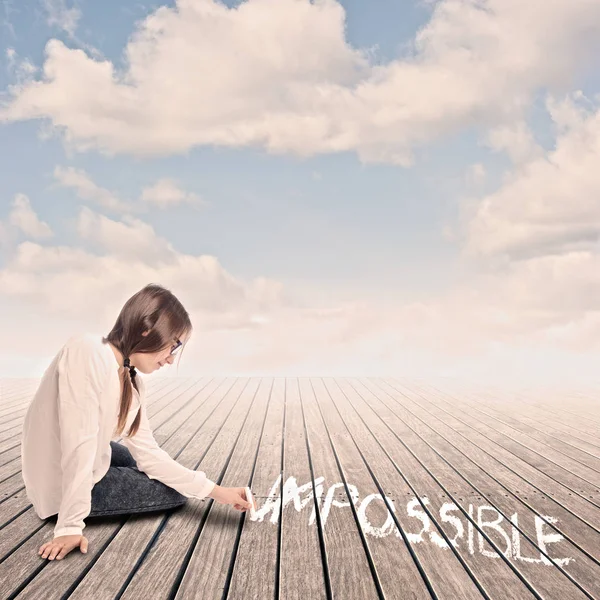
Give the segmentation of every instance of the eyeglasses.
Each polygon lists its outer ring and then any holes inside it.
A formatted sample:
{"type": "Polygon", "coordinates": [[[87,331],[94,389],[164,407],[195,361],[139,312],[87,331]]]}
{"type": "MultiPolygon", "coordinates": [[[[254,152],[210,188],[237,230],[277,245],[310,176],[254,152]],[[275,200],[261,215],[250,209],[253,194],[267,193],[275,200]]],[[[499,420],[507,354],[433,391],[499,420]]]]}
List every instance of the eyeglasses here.
{"type": "Polygon", "coordinates": [[[171,350],[170,354],[173,355],[177,353],[179,348],[182,346],[182,342],[178,339],[177,338],[177,342],[171,349],[171,350]]]}

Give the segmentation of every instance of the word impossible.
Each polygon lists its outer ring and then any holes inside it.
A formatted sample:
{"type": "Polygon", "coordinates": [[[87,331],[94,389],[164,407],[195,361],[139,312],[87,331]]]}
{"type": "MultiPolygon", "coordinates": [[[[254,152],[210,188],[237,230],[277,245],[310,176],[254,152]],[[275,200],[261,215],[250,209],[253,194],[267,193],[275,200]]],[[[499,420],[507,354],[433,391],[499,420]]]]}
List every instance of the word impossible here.
{"type": "MultiPolygon", "coordinates": [[[[471,518],[466,520],[466,542],[468,550],[472,555],[475,551],[475,533],[474,520],[480,529],[495,530],[505,541],[505,550],[498,544],[505,557],[526,562],[548,565],[554,564],[541,552],[539,558],[522,556],[518,517],[517,512],[510,516],[510,524],[500,525],[505,519],[494,507],[487,505],[475,506],[468,504],[468,513],[471,518]]],[[[406,512],[409,517],[413,517],[421,529],[417,532],[407,532],[406,537],[413,544],[422,543],[427,541],[442,549],[449,547],[445,539],[433,529],[431,519],[421,506],[416,496],[406,504],[406,512]]],[[[366,509],[373,500],[383,501],[380,493],[367,495],[358,505],[357,513],[362,530],[369,535],[381,538],[393,533],[398,537],[402,536],[389,511],[385,522],[380,527],[370,523],[366,515],[366,509]]],[[[312,481],[298,487],[296,477],[288,477],[283,488],[283,508],[291,503],[299,513],[313,498],[312,481]]],[[[447,535],[454,547],[459,547],[459,541],[465,542],[465,526],[460,516],[465,517],[456,504],[448,502],[440,506],[439,517],[442,522],[450,524],[455,530],[455,536],[447,535]]],[[[314,482],[319,502],[321,522],[324,528],[332,506],[339,507],[349,507],[349,502],[336,500],[333,496],[339,488],[345,489],[343,482],[332,484],[322,502],[324,477],[319,477],[314,482]]],[[[270,522],[275,525],[279,518],[281,498],[277,497],[277,491],[281,478],[281,474],[273,486],[263,505],[250,516],[251,521],[263,521],[268,512],[272,512],[270,522]]],[[[544,520],[535,514],[535,525],[538,547],[550,556],[546,544],[558,542],[565,538],[557,533],[544,532],[545,520],[555,524],[559,519],[544,514],[544,520]]],[[[484,549],[484,537],[478,529],[478,550],[482,555],[492,558],[500,558],[497,552],[484,549]]],[[[353,484],[347,484],[354,506],[359,502],[359,491],[353,484]]],[[[569,557],[559,558],[552,558],[559,565],[567,564],[574,559],[569,557]]],[[[309,525],[314,524],[316,516],[315,502],[312,502],[312,510],[309,520],[309,525]]],[[[393,500],[386,496],[392,510],[396,512],[393,500]]],[[[424,495],[420,500],[426,505],[430,504],[429,499],[424,495]]]]}

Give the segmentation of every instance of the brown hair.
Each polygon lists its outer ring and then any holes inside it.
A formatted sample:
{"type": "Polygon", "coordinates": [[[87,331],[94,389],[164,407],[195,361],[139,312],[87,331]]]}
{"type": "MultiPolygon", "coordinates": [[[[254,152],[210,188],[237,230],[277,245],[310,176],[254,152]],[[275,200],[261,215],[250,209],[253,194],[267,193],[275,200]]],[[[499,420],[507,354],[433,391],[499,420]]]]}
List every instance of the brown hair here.
{"type": "MultiPolygon", "coordinates": [[[[157,284],[148,284],[125,303],[110,333],[101,339],[104,344],[111,342],[125,358],[134,353],[151,353],[163,350],[176,338],[180,339],[192,331],[192,325],[188,314],[178,299],[167,289],[157,284]],[[141,335],[146,331],[148,335],[141,335]]],[[[123,432],[133,396],[132,386],[139,391],[135,378],[135,371],[131,377],[130,368],[123,368],[121,401],[118,421],[115,433],[119,435],[123,432]]],[[[132,438],[138,430],[140,425],[140,413],[139,411],[127,435],[132,438]]]]}

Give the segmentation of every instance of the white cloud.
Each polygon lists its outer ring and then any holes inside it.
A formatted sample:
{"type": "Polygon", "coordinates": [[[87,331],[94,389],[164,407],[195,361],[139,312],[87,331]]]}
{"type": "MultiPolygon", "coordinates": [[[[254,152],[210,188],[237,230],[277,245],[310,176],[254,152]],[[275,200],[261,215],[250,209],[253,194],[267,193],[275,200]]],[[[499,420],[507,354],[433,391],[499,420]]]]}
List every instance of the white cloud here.
{"type": "MultiPolygon", "coordinates": [[[[181,254],[147,224],[128,216],[117,222],[82,207],[75,223],[81,240],[96,246],[94,253],[78,247],[42,245],[29,241],[20,243],[0,272],[0,304],[10,307],[0,312],[0,328],[8,335],[17,333],[16,316],[22,311],[33,316],[31,324],[39,349],[58,347],[61,332],[40,336],[45,321],[67,323],[76,330],[108,331],[126,298],[149,282],[158,282],[173,290],[190,313],[196,332],[181,369],[192,377],[199,364],[204,372],[240,375],[253,372],[283,374],[402,374],[425,376],[451,372],[470,380],[475,375],[487,381],[546,378],[541,357],[566,362],[570,353],[586,353],[580,362],[580,369],[594,352],[600,354],[600,311],[596,310],[600,296],[598,260],[587,253],[567,254],[558,261],[548,257],[511,264],[505,272],[483,275],[436,299],[408,303],[389,298],[362,300],[358,291],[351,301],[327,302],[296,301],[297,291],[265,276],[246,281],[230,275],[214,256],[181,254]],[[524,375],[523,349],[527,347],[542,367],[524,375]]],[[[34,338],[24,336],[23,351],[34,344],[34,338]]],[[[561,364],[556,364],[551,376],[559,379],[561,364]]]]}
{"type": "Polygon", "coordinates": [[[137,285],[142,288],[148,281],[161,281],[191,295],[190,306],[201,313],[196,324],[208,328],[226,326],[244,327],[252,323],[251,317],[263,310],[276,307],[283,302],[281,285],[263,277],[246,283],[235,278],[226,272],[215,257],[209,255],[193,256],[180,254],[165,240],[156,235],[150,226],[134,218],[127,218],[125,222],[114,221],[83,207],[76,222],[80,237],[96,245],[99,253],[92,253],[79,248],[60,245],[44,246],[28,241],[18,244],[12,256],[0,273],[0,288],[4,299],[15,299],[35,307],[44,314],[76,319],[110,317],[116,308],[113,300],[137,285]]]}
{"type": "Polygon", "coordinates": [[[98,205],[115,213],[143,213],[148,211],[150,207],[165,209],[181,204],[196,207],[208,204],[195,194],[182,189],[177,182],[168,178],[161,178],[152,185],[143,189],[137,201],[123,201],[118,194],[96,184],[87,173],[83,170],[72,167],[63,167],[57,166],[54,171],[54,179],[60,186],[73,189],[79,198],[91,201],[98,205]]]}
{"type": "Polygon", "coordinates": [[[21,59],[14,48],[8,47],[5,52],[8,73],[13,76],[18,85],[24,85],[32,82],[34,75],[38,72],[38,68],[28,59],[21,59]]]}
{"type": "MultiPolygon", "coordinates": [[[[14,87],[14,98],[0,115],[9,120],[46,118],[65,135],[66,142],[81,150],[96,148],[108,153],[124,152],[141,155],[182,153],[197,145],[260,146],[271,152],[292,152],[300,155],[355,150],[362,160],[411,164],[414,147],[474,124],[495,128],[521,120],[537,89],[562,89],[595,57],[600,39],[600,4],[595,0],[532,0],[526,3],[498,0],[476,3],[471,0],[443,0],[434,5],[431,20],[415,37],[414,54],[383,65],[369,65],[367,55],[350,47],[344,38],[345,12],[335,0],[250,0],[233,9],[211,0],[179,0],[174,8],[162,7],[142,21],[126,47],[126,69],[121,73],[112,62],[92,59],[81,50],[70,49],[56,39],[48,42],[42,80],[14,87]]],[[[515,145],[498,132],[495,143],[510,150],[515,145]]]]}
{"type": "Polygon", "coordinates": [[[7,47],[9,48],[6,48],[5,53],[9,70],[13,67],[16,60],[17,55],[15,49],[11,47],[7,47]]]}
{"type": "Polygon", "coordinates": [[[71,167],[64,168],[57,165],[54,171],[54,177],[57,183],[61,186],[74,189],[79,197],[83,199],[92,201],[109,210],[118,212],[127,210],[131,210],[131,207],[121,201],[117,195],[104,188],[101,187],[92,181],[85,171],[71,167]]]}
{"type": "Polygon", "coordinates": [[[466,171],[465,177],[465,181],[468,187],[479,187],[485,182],[487,174],[484,165],[480,163],[476,163],[469,166],[466,171]]]}
{"type": "Polygon", "coordinates": [[[53,236],[53,232],[48,224],[40,220],[35,212],[32,208],[29,200],[27,196],[23,194],[17,194],[13,201],[13,208],[8,219],[9,223],[29,237],[36,239],[41,239],[48,238],[53,236]]]}
{"type": "Polygon", "coordinates": [[[174,249],[167,240],[156,235],[153,228],[149,224],[128,215],[123,215],[123,221],[115,221],[93,211],[86,207],[81,207],[78,217],[75,223],[75,228],[80,238],[119,259],[134,264],[138,262],[154,265],[164,262],[165,264],[172,263],[176,258],[174,249]]]}
{"type": "MultiPolygon", "coordinates": [[[[94,183],[83,170],[56,167],[55,179],[85,199],[120,214],[116,221],[83,206],[73,223],[74,231],[93,246],[95,253],[72,247],[16,241],[18,231],[32,237],[44,233],[22,201],[0,230],[0,239],[15,251],[0,271],[0,301],[6,309],[0,312],[0,329],[17,335],[15,316],[22,310],[40,319],[31,326],[37,337],[47,321],[80,322],[83,327],[107,331],[126,298],[152,280],[172,288],[191,314],[197,333],[186,360],[191,376],[200,364],[205,372],[244,374],[252,371],[314,374],[399,373],[431,375],[439,372],[501,378],[583,376],[600,354],[600,211],[599,196],[600,110],[582,98],[547,104],[557,132],[556,148],[543,154],[524,123],[524,111],[536,89],[564,86],[599,36],[600,4],[591,0],[475,3],[459,0],[437,2],[430,22],[416,37],[415,56],[373,68],[344,41],[343,9],[333,1],[250,0],[234,10],[207,0],[184,0],[174,9],[163,7],[147,18],[128,46],[126,72],[55,41],[49,43],[42,81],[20,83],[5,116],[13,120],[47,116],[75,147],[141,154],[184,152],[196,144],[261,145],[272,151],[306,154],[355,149],[363,159],[410,163],[414,146],[468,125],[483,125],[490,147],[507,152],[516,165],[497,192],[464,201],[462,219],[465,258],[479,259],[483,271],[441,297],[409,303],[387,299],[364,301],[358,289],[350,302],[298,301],[296,291],[264,276],[246,282],[231,275],[214,256],[182,254],[148,224],[125,213],[199,200],[166,177],[142,191],[136,202],[123,202],[117,194],[94,183]],[[310,31],[314,44],[306,49],[306,31],[310,31]]],[[[477,162],[466,175],[473,189],[485,181],[485,169],[477,162]]],[[[34,345],[34,338],[25,339],[23,352],[34,345]]]]}
{"type": "Polygon", "coordinates": [[[0,246],[4,252],[10,252],[16,243],[17,235],[13,228],[6,223],[0,220],[0,246]]]}
{"type": "Polygon", "coordinates": [[[536,142],[530,129],[523,119],[513,123],[501,125],[492,129],[488,132],[487,141],[490,147],[497,151],[502,150],[506,151],[513,162],[518,165],[522,164],[542,155],[543,150],[536,142]]]}
{"type": "Polygon", "coordinates": [[[160,208],[169,208],[181,204],[199,205],[201,202],[200,198],[195,194],[182,190],[176,182],[167,178],[162,178],[150,187],[144,188],[140,198],[142,202],[156,206],[160,208]]]}
{"type": "Polygon", "coordinates": [[[499,190],[479,201],[465,204],[466,237],[465,256],[489,259],[500,254],[512,260],[563,253],[597,253],[600,236],[600,139],[600,106],[594,112],[571,100],[561,102],[550,101],[549,108],[559,131],[555,149],[522,165],[504,184],[499,190]]]}
{"type": "Polygon", "coordinates": [[[14,245],[20,233],[30,238],[37,239],[46,239],[54,236],[52,229],[47,223],[39,219],[36,213],[31,206],[29,199],[26,195],[20,193],[15,195],[12,204],[12,208],[5,222],[0,221],[0,243],[6,251],[10,251],[14,245]]]}
{"type": "Polygon", "coordinates": [[[81,16],[81,12],[76,6],[68,7],[65,0],[42,0],[42,5],[46,13],[47,22],[49,26],[53,27],[55,26],[64,31],[71,36],[74,36],[76,30],[81,16]]]}
{"type": "MultiPolygon", "coordinates": [[[[563,101],[550,100],[548,106],[557,134],[555,147],[545,154],[533,153],[508,175],[499,190],[482,198],[469,198],[464,202],[460,225],[464,257],[475,261],[481,271],[469,284],[470,292],[463,288],[455,291],[457,300],[470,310],[471,327],[482,316],[481,322],[477,324],[489,339],[499,340],[508,347],[535,342],[543,352],[559,348],[581,354],[582,364],[589,368],[583,357],[600,352],[599,322],[600,318],[600,173],[600,109],[579,93],[563,101]]],[[[466,325],[460,314],[452,315],[459,327],[466,325]]]]}

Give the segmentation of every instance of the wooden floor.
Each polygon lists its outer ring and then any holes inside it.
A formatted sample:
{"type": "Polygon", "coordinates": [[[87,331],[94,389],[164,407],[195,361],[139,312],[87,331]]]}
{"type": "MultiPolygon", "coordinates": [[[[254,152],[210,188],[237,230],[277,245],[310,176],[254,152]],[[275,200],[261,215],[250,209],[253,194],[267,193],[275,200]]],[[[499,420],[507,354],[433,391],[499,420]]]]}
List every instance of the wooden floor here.
{"type": "Polygon", "coordinates": [[[447,380],[443,383],[395,378],[147,378],[147,406],[156,439],[173,458],[190,469],[200,469],[222,486],[250,486],[259,501],[257,514],[243,513],[210,499],[190,499],[185,507],[171,512],[86,520],[87,555],[75,549],[63,561],[41,559],[38,548],[53,537],[54,522],[39,520],[26,496],[20,468],[20,436],[25,411],[40,380],[10,379],[0,380],[0,598],[134,599],[195,598],[247,600],[296,599],[516,599],[542,598],[568,600],[600,597],[600,393],[593,389],[556,393],[506,393],[447,380]]]}

